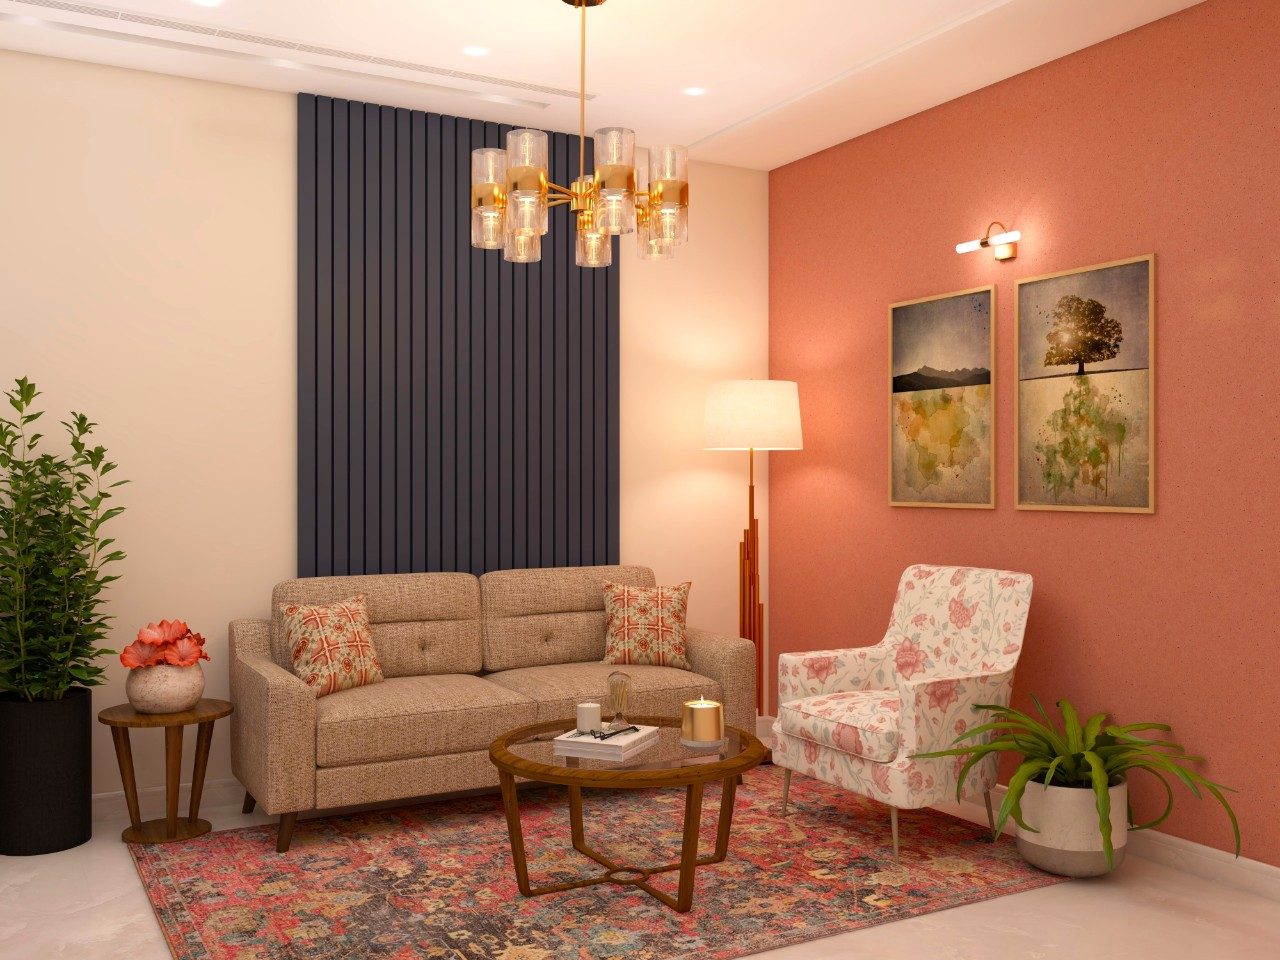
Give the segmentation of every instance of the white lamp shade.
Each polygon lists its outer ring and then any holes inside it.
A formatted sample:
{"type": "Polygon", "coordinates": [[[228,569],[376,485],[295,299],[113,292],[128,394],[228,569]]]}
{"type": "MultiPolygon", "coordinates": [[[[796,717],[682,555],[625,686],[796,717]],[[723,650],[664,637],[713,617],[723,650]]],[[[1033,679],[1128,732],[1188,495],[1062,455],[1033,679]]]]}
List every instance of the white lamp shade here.
{"type": "Polygon", "coordinates": [[[803,446],[797,384],[791,381],[769,380],[732,380],[713,383],[708,390],[705,411],[705,448],[709,450],[800,450],[803,446]]]}

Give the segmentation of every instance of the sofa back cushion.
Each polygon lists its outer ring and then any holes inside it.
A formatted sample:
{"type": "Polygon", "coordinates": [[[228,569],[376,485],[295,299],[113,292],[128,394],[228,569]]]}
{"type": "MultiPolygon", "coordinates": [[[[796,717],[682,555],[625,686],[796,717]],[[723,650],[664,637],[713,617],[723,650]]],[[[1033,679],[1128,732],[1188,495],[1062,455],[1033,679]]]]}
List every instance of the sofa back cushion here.
{"type": "Polygon", "coordinates": [[[419,573],[307,578],[284,581],[276,585],[272,593],[271,652],[276,662],[288,669],[291,661],[282,627],[280,604],[296,603],[308,605],[335,603],[359,594],[365,595],[374,646],[385,677],[480,672],[482,664],[478,579],[468,573],[419,573]]]}
{"type": "Polygon", "coordinates": [[[603,660],[605,645],[605,620],[603,586],[606,581],[640,587],[654,587],[654,572],[645,566],[602,566],[506,570],[487,573],[480,578],[483,636],[483,662],[485,671],[498,671],[553,664],[603,660]]]}

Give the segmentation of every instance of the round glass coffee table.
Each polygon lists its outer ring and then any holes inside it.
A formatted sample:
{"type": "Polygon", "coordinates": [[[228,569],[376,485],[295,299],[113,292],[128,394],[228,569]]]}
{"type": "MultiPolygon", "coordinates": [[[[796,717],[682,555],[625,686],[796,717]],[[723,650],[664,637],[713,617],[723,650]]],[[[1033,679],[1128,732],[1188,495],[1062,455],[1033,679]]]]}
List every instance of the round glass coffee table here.
{"type": "MultiPolygon", "coordinates": [[[[490,745],[490,758],[498,769],[518,888],[524,896],[539,896],[603,883],[636,886],[678,912],[687,912],[692,906],[695,868],[726,860],[736,789],[742,774],[763,762],[768,750],[752,733],[726,725],[726,743],[719,748],[699,751],[686,747],[665,731],[660,742],[666,758],[647,761],[644,755],[619,765],[592,760],[579,765],[577,758],[555,758],[550,762],[542,762],[518,755],[510,749],[574,729],[573,718],[527,725],[499,737],[490,745]],[[686,799],[680,861],[654,867],[639,867],[622,864],[588,846],[585,839],[581,790],[585,787],[599,789],[685,788],[686,799]],[[604,872],[586,879],[532,887],[528,874],[515,778],[568,786],[570,819],[573,847],[605,868],[604,872]],[[699,830],[704,786],[717,780],[723,785],[715,853],[698,858],[699,830]],[[652,875],[679,870],[678,892],[675,898],[648,883],[652,875]]],[[[680,721],[671,717],[628,717],[631,723],[679,730],[680,721]]]]}

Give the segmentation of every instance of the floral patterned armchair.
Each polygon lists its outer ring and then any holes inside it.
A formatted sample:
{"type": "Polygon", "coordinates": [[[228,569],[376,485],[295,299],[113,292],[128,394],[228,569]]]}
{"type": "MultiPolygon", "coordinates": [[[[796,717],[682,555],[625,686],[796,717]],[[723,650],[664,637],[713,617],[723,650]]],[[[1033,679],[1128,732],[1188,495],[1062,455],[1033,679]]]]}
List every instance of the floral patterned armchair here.
{"type": "MultiPolygon", "coordinates": [[[[899,583],[889,628],[881,643],[871,646],[779,656],[779,714],[774,726],[773,762],[784,768],[783,811],[785,816],[792,770],[890,804],[893,856],[898,857],[898,808],[915,809],[953,799],[963,758],[916,759],[915,754],[948,748],[960,733],[983,719],[973,710],[976,703],[1008,705],[1032,593],[1031,575],[989,569],[916,565],[905,570],[899,583]]],[[[989,820],[991,815],[990,791],[997,779],[997,760],[990,756],[971,769],[967,783],[985,792],[989,820]]]]}

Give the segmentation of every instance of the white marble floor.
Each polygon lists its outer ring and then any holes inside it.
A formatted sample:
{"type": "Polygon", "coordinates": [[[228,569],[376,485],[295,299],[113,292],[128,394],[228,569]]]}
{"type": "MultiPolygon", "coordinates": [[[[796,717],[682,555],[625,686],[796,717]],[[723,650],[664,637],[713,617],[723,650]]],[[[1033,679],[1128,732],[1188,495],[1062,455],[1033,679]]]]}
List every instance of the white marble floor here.
{"type": "MultiPolygon", "coordinates": [[[[865,957],[880,960],[1055,960],[1059,958],[1106,960],[1159,956],[1161,960],[1280,957],[1280,902],[1266,899],[1131,856],[1111,879],[1068,883],[862,930],[759,955],[774,960],[846,960],[865,957]]],[[[119,833],[119,821],[97,823],[93,840],[79,848],[38,858],[0,858],[0,956],[7,960],[66,958],[97,960],[168,960],[170,955],[119,833]]],[[[241,816],[238,805],[213,805],[202,812],[219,830],[265,821],[260,815],[241,816]]]]}

